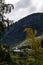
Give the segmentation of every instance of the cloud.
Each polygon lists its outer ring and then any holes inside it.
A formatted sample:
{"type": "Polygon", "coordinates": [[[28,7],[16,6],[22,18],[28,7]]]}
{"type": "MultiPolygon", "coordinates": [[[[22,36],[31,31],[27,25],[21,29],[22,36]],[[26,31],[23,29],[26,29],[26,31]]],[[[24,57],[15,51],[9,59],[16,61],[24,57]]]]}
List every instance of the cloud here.
{"type": "Polygon", "coordinates": [[[29,6],[31,6],[31,0],[21,0],[17,3],[16,4],[15,9],[17,10],[21,8],[25,8],[29,6]]]}
{"type": "Polygon", "coordinates": [[[29,8],[30,6],[31,11],[38,10],[40,10],[43,5],[43,0],[20,0],[20,1],[16,3],[15,8],[15,10],[19,10],[21,8],[27,8],[28,7],[29,8]]]}
{"type": "MultiPolygon", "coordinates": [[[[17,4],[14,4],[15,8],[11,13],[12,14],[8,15],[6,16],[9,17],[11,19],[16,20],[14,22],[24,17],[33,13],[39,12],[43,12],[43,0],[20,0],[15,3],[17,4]]],[[[14,1],[15,0],[13,0],[13,1],[14,1]]]]}
{"type": "Polygon", "coordinates": [[[9,3],[14,4],[20,1],[18,0],[5,0],[5,3],[9,3]]]}

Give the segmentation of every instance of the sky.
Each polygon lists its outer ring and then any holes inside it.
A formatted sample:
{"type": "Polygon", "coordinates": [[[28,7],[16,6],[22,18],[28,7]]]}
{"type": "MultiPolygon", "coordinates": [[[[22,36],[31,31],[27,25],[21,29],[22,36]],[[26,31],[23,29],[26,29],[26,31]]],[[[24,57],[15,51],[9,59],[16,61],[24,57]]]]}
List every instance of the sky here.
{"type": "Polygon", "coordinates": [[[12,20],[14,20],[14,22],[15,22],[28,15],[39,12],[43,12],[43,0],[5,0],[5,3],[9,3],[14,5],[14,10],[11,10],[13,11],[9,14],[6,14],[6,17],[12,20]]]}

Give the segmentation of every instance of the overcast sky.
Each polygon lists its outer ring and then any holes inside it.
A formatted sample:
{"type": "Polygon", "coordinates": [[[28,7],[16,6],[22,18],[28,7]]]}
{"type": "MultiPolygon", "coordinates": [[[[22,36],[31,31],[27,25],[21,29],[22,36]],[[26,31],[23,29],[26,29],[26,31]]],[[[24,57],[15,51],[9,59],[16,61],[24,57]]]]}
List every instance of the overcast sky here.
{"type": "Polygon", "coordinates": [[[10,3],[14,5],[15,9],[14,7],[14,11],[13,9],[11,13],[6,15],[8,18],[14,20],[14,22],[15,22],[24,17],[33,13],[42,12],[43,12],[43,0],[5,0],[6,3],[10,3]]]}

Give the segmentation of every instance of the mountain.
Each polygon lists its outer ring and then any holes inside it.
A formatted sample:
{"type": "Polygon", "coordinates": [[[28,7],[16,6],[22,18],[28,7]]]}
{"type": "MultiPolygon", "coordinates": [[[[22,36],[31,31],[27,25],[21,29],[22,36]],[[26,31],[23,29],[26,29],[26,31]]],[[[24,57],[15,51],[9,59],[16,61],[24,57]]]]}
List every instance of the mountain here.
{"type": "Polygon", "coordinates": [[[25,41],[26,35],[27,34],[23,32],[24,28],[28,27],[31,28],[35,29],[39,32],[37,34],[38,36],[43,34],[43,13],[35,13],[33,14],[32,14],[23,18],[15,23],[13,25],[12,23],[12,27],[11,25],[8,31],[7,29],[5,33],[4,34],[4,35],[0,41],[1,43],[6,44],[10,46],[15,46],[22,42],[24,39],[25,41]]]}

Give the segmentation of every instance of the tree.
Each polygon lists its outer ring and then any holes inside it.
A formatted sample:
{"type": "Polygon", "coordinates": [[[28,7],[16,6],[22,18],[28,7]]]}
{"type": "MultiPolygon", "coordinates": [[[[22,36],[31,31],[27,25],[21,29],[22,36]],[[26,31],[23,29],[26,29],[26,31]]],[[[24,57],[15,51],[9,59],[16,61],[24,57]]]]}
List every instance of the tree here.
{"type": "Polygon", "coordinates": [[[5,0],[0,0],[0,36],[6,27],[6,24],[7,24],[8,27],[9,28],[10,23],[12,23],[12,21],[8,19],[5,19],[4,12],[6,14],[6,13],[10,13],[12,9],[14,9],[14,6],[12,4],[5,4],[5,0]],[[6,24],[5,23],[6,23],[6,24]]]}
{"type": "Polygon", "coordinates": [[[42,65],[43,63],[43,53],[41,47],[41,42],[42,38],[39,36],[40,37],[36,37],[36,35],[37,31],[32,29],[33,28],[26,28],[25,27],[24,32],[26,32],[27,36],[26,34],[26,39],[30,40],[29,41],[29,43],[28,43],[30,46],[32,50],[32,52],[31,50],[29,54],[30,58],[29,56],[28,61],[29,65],[42,65]]]}
{"type": "Polygon", "coordinates": [[[37,50],[37,51],[41,49],[41,37],[38,38],[37,36],[36,38],[37,30],[33,30],[32,28],[26,28],[25,27],[24,32],[26,32],[26,39],[29,40],[29,44],[30,46],[33,50],[37,50]]]}
{"type": "MultiPolygon", "coordinates": [[[[10,13],[13,8],[14,10],[14,6],[11,4],[5,4],[5,0],[0,0],[0,40],[1,38],[3,33],[6,27],[9,29],[9,25],[12,24],[13,21],[9,20],[7,17],[7,20],[4,14],[9,13],[10,13]],[[7,23],[7,27],[6,25],[7,23]]],[[[3,46],[0,42],[0,61],[2,61],[2,62],[6,60],[7,61],[8,59],[8,63],[10,61],[11,63],[10,59],[11,61],[10,54],[8,46],[3,45],[5,46],[3,46]]]]}
{"type": "Polygon", "coordinates": [[[36,36],[37,32],[37,30],[33,30],[32,28],[26,28],[25,27],[24,32],[26,32],[26,39],[32,39],[36,36]]]}

